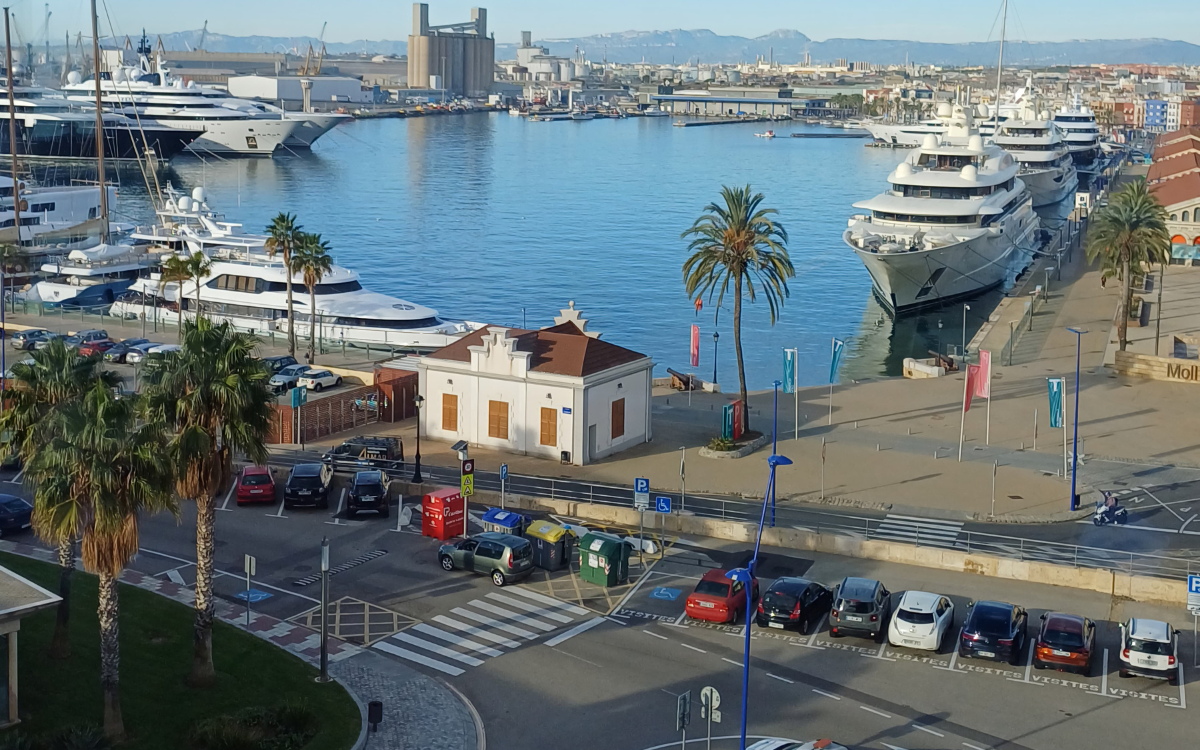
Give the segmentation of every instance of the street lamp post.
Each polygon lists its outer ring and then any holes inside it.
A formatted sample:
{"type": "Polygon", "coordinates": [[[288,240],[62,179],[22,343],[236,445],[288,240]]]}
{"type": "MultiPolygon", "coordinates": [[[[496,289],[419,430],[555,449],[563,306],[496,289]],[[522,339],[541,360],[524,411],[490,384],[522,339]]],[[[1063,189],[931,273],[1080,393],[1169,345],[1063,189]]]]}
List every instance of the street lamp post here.
{"type": "Polygon", "coordinates": [[[417,412],[416,437],[416,450],[414,458],[414,472],[412,476],[412,484],[423,484],[423,478],[421,472],[420,437],[421,425],[421,410],[425,398],[419,394],[414,397],[417,412]]]}
{"type": "Polygon", "coordinates": [[[717,345],[719,338],[719,332],[714,331],[713,335],[714,349],[714,358],[713,367],[714,371],[713,378],[713,383],[715,386],[717,382],[717,345]]]}
{"type": "Polygon", "coordinates": [[[324,683],[329,681],[328,668],[328,629],[329,563],[329,543],[327,537],[322,539],[321,546],[321,580],[320,655],[320,674],[318,681],[324,683]]]}
{"type": "Polygon", "coordinates": [[[1077,357],[1075,377],[1075,399],[1073,419],[1074,424],[1073,429],[1072,447],[1071,486],[1070,506],[1072,511],[1077,509],[1076,503],[1077,497],[1076,491],[1077,483],[1078,443],[1078,420],[1080,377],[1081,335],[1087,333],[1086,329],[1068,328],[1067,330],[1075,334],[1077,338],[1077,357]]]}
{"type": "MultiPolygon", "coordinates": [[[[777,433],[778,411],[778,391],[782,381],[776,380],[773,383],[773,398],[774,402],[773,407],[772,442],[772,455],[777,455],[777,433]]],[[[774,493],[772,490],[771,507],[771,528],[775,527],[776,515],[776,506],[774,493]]]]}
{"type": "Polygon", "coordinates": [[[963,311],[962,340],[962,351],[959,353],[965,362],[967,358],[967,312],[971,309],[969,305],[964,304],[963,311]]]}

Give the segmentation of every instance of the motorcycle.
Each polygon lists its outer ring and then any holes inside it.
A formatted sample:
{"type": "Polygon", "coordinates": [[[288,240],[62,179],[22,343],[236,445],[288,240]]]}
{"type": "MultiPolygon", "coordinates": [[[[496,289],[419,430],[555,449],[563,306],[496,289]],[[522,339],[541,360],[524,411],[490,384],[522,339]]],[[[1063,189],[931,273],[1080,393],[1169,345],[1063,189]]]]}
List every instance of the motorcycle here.
{"type": "Polygon", "coordinates": [[[1115,506],[1109,507],[1102,503],[1097,503],[1093,516],[1093,523],[1097,526],[1103,526],[1109,523],[1114,523],[1118,525],[1124,525],[1127,521],[1128,513],[1126,508],[1122,506],[1115,506]]]}

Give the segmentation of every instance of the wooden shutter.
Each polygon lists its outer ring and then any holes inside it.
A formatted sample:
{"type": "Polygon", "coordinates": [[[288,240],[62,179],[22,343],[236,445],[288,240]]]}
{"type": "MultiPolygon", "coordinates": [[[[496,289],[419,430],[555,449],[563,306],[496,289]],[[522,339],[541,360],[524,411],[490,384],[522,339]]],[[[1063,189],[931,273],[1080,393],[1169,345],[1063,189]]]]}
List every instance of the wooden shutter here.
{"type": "Polygon", "coordinates": [[[612,402],[611,429],[611,438],[614,440],[625,434],[625,399],[621,398],[612,402]]]}
{"type": "Polygon", "coordinates": [[[458,397],[454,394],[443,394],[442,399],[442,429],[445,431],[457,432],[458,418],[458,397]]]}
{"type": "Polygon", "coordinates": [[[495,438],[503,440],[508,440],[508,406],[507,402],[499,401],[489,401],[489,437],[495,438]]]}
{"type": "Polygon", "coordinates": [[[554,408],[549,408],[541,407],[540,430],[540,445],[547,446],[557,446],[557,410],[554,408]]]}

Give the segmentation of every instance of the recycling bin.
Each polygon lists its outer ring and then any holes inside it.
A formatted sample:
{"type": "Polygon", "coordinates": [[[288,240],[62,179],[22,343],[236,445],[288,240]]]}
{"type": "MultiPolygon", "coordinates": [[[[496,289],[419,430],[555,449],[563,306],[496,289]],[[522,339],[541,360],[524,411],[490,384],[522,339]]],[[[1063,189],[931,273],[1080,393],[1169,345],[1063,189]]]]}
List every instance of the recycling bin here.
{"type": "Polygon", "coordinates": [[[422,536],[430,536],[443,541],[466,534],[466,502],[458,488],[444,488],[426,494],[422,500],[422,536]]]}
{"type": "Polygon", "coordinates": [[[613,535],[600,532],[589,532],[580,541],[579,549],[580,563],[580,579],[605,587],[622,584],[628,582],[628,560],[630,548],[622,539],[613,535]]]}
{"type": "Polygon", "coordinates": [[[512,511],[495,508],[491,508],[486,511],[481,520],[485,532],[492,532],[508,534],[516,536],[522,536],[529,524],[529,519],[521,514],[512,511]]]}
{"type": "Polygon", "coordinates": [[[552,571],[570,567],[571,552],[575,537],[567,528],[549,521],[538,521],[531,524],[525,532],[526,538],[532,543],[535,565],[546,570],[552,571]]]}

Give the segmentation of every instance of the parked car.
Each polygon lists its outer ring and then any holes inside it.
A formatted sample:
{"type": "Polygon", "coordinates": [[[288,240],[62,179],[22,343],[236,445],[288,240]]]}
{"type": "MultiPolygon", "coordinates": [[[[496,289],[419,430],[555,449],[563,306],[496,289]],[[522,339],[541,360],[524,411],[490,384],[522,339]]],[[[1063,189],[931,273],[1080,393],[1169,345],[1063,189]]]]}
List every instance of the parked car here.
{"type": "Polygon", "coordinates": [[[814,621],[829,611],[832,603],[832,591],[821,584],[798,577],[783,577],[775,580],[763,595],[757,606],[756,623],[759,627],[797,630],[802,634],[808,635],[814,621]]]}
{"type": "Polygon", "coordinates": [[[117,342],[114,342],[109,339],[100,339],[96,340],[83,342],[78,348],[79,352],[82,356],[90,356],[103,354],[115,346],[117,342]]]}
{"type": "Polygon", "coordinates": [[[286,355],[265,357],[261,361],[267,368],[270,373],[275,374],[285,367],[299,364],[294,356],[286,355]]]}
{"type": "Polygon", "coordinates": [[[0,534],[6,534],[30,528],[31,522],[32,505],[27,501],[17,496],[6,494],[0,494],[0,534]]]}
{"type": "MultiPolygon", "coordinates": [[[[14,379],[14,374],[12,368],[12,364],[10,364],[8,369],[4,370],[2,377],[5,379],[14,379]]],[[[31,365],[35,363],[35,360],[32,356],[20,359],[19,364],[31,365]]]]}
{"type": "Polygon", "coordinates": [[[247,466],[240,472],[236,492],[236,501],[239,506],[250,503],[274,503],[276,495],[276,487],[272,472],[267,466],[247,466]]]}
{"type": "Polygon", "coordinates": [[[271,389],[277,393],[282,393],[296,387],[298,378],[309,369],[307,365],[296,364],[287,366],[283,368],[269,378],[268,384],[271,389]]]}
{"type": "Polygon", "coordinates": [[[46,333],[36,339],[35,338],[33,349],[40,350],[47,348],[52,341],[59,339],[67,339],[64,334],[53,332],[46,332],[46,333]]]}
{"type": "Polygon", "coordinates": [[[347,518],[354,518],[362,511],[372,511],[386,519],[389,515],[388,478],[385,473],[379,470],[367,470],[356,473],[347,496],[347,506],[345,512],[347,518]]]}
{"type": "Polygon", "coordinates": [[[837,637],[855,633],[864,634],[877,639],[882,639],[891,607],[890,592],[877,580],[855,577],[847,577],[834,590],[834,602],[830,614],[830,636],[837,637]]]}
{"type": "Polygon", "coordinates": [[[1139,618],[1133,618],[1120,626],[1119,677],[1139,676],[1167,680],[1170,685],[1178,685],[1179,673],[1177,654],[1179,631],[1174,629],[1166,622],[1139,618]]]}
{"type": "Polygon", "coordinates": [[[959,650],[959,656],[1004,661],[1017,664],[1027,637],[1027,613],[1023,608],[1007,603],[992,601],[980,601],[972,604],[961,631],[959,650]]]}
{"type": "Polygon", "coordinates": [[[315,506],[323,509],[328,508],[328,498],[332,475],[332,470],[322,464],[296,464],[292,469],[284,488],[284,507],[289,509],[299,506],[315,506]]]}
{"type": "Polygon", "coordinates": [[[361,436],[349,439],[322,455],[322,462],[332,466],[336,470],[340,468],[354,469],[358,467],[393,468],[397,461],[404,462],[403,442],[396,437],[375,437],[361,436]]]}
{"type": "Polygon", "coordinates": [[[128,364],[136,364],[144,361],[150,349],[160,346],[160,344],[153,342],[148,342],[135,345],[129,348],[125,355],[125,362],[128,364]]]}
{"type": "Polygon", "coordinates": [[[954,618],[954,606],[950,598],[943,595],[918,591],[907,591],[901,597],[891,618],[888,629],[888,642],[894,646],[939,651],[952,630],[954,618]]]}
{"type": "Polygon", "coordinates": [[[37,341],[51,333],[51,332],[45,329],[28,329],[30,330],[17,331],[12,334],[10,347],[17,349],[24,350],[34,349],[37,341]]]}
{"type": "Polygon", "coordinates": [[[126,355],[138,345],[150,343],[147,339],[141,338],[127,338],[116,344],[104,352],[104,360],[110,362],[122,363],[126,362],[126,355]]]}
{"type": "Polygon", "coordinates": [[[527,539],[513,535],[492,532],[487,532],[443,545],[439,549],[439,563],[445,571],[460,569],[488,575],[496,587],[526,578],[533,570],[533,547],[527,539]]]}
{"type": "Polygon", "coordinates": [[[70,347],[77,348],[86,343],[108,339],[107,331],[100,329],[87,329],[78,332],[66,338],[65,343],[70,347]]]}
{"type": "MultiPolygon", "coordinates": [[[[706,572],[685,602],[685,611],[688,616],[694,619],[721,623],[736,622],[740,612],[748,612],[745,583],[727,578],[731,570],[719,569],[706,572]]],[[[751,604],[759,600],[759,585],[756,578],[751,581],[751,604]]]]}
{"type": "Polygon", "coordinates": [[[309,390],[321,391],[326,387],[333,387],[342,384],[342,378],[334,374],[329,370],[315,369],[310,369],[298,377],[296,387],[303,387],[309,390]]]}
{"type": "Polygon", "coordinates": [[[1033,666],[1038,669],[1054,668],[1063,671],[1072,671],[1085,675],[1090,674],[1095,647],[1095,625],[1091,620],[1077,615],[1050,612],[1042,614],[1040,630],[1034,646],[1033,666]]]}
{"type": "Polygon", "coordinates": [[[167,353],[180,351],[182,347],[176,344],[159,344],[149,347],[145,352],[150,355],[157,354],[167,354],[167,353]]]}

